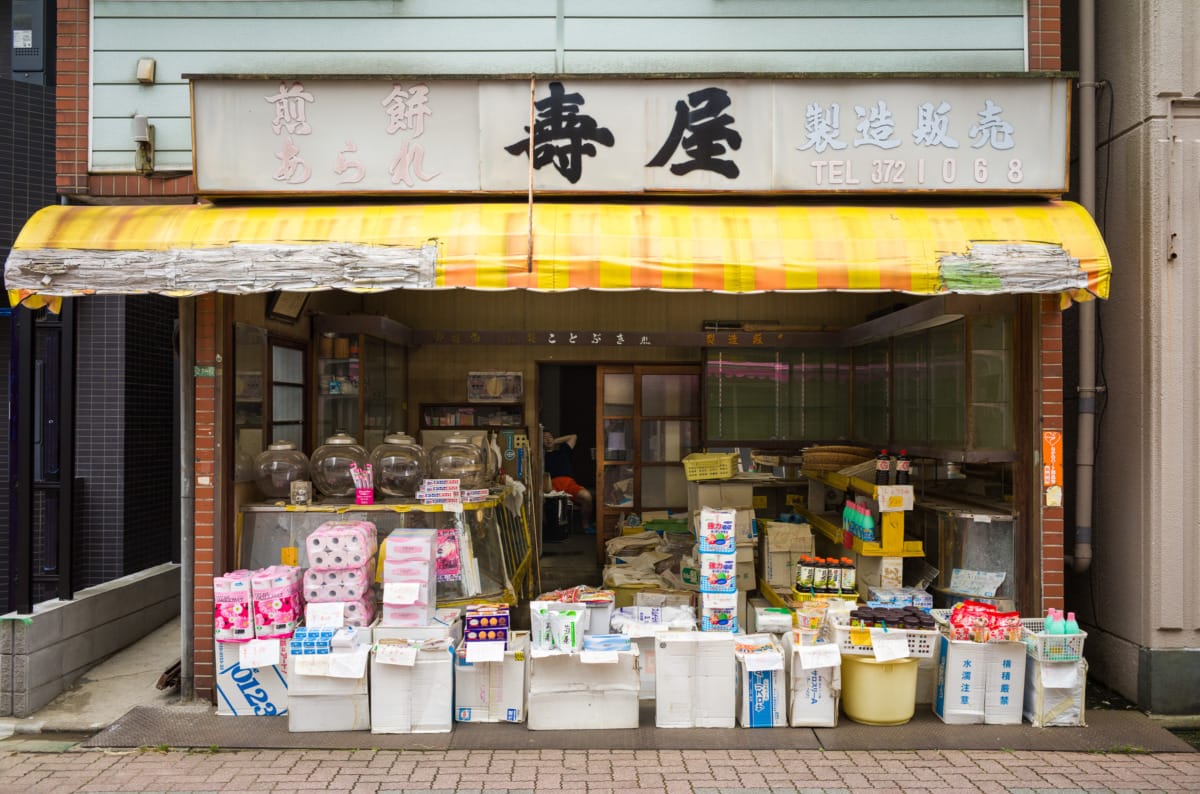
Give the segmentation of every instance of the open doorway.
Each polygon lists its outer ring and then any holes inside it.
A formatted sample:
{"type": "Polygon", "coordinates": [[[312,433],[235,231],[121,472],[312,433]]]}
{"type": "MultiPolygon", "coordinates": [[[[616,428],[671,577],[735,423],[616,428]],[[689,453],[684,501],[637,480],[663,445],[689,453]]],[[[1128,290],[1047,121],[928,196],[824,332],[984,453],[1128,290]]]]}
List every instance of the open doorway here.
{"type": "MultiPolygon", "coordinates": [[[[538,419],[543,429],[557,436],[576,434],[577,440],[571,454],[571,463],[574,479],[595,496],[597,492],[596,437],[596,366],[583,364],[538,364],[538,419]]],[[[585,516],[577,509],[570,512],[568,522],[561,533],[546,528],[545,523],[555,517],[540,516],[543,542],[541,560],[542,590],[551,590],[583,584],[598,587],[602,573],[595,554],[596,537],[584,531],[595,526],[595,514],[585,516]]],[[[540,435],[536,442],[541,450],[540,435]]]]}

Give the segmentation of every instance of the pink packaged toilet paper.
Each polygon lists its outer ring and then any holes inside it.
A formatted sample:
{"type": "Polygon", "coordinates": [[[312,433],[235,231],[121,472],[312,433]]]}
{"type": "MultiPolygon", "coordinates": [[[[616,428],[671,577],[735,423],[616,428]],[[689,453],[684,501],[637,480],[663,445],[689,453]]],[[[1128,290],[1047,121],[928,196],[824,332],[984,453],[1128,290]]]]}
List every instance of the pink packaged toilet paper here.
{"type": "Polygon", "coordinates": [[[365,627],[371,624],[375,615],[375,604],[373,594],[367,596],[360,600],[347,602],[344,607],[343,613],[345,625],[356,627],[365,627]]]}
{"type": "Polygon", "coordinates": [[[367,564],[357,568],[342,570],[332,570],[309,568],[304,574],[304,596],[307,602],[317,603],[360,600],[372,591],[371,570],[367,564]]]}
{"type": "Polygon", "coordinates": [[[254,639],[254,627],[252,622],[251,581],[251,572],[247,570],[236,570],[214,578],[213,583],[214,605],[214,639],[222,641],[244,642],[254,639]]]}
{"type": "Polygon", "coordinates": [[[303,614],[301,587],[301,568],[294,566],[279,565],[252,572],[251,583],[255,637],[261,639],[287,637],[293,633],[303,614]]]}
{"type": "Polygon", "coordinates": [[[332,521],[321,524],[309,536],[306,543],[309,566],[322,570],[342,570],[362,567],[370,561],[377,549],[377,530],[373,523],[365,521],[332,521]]]}

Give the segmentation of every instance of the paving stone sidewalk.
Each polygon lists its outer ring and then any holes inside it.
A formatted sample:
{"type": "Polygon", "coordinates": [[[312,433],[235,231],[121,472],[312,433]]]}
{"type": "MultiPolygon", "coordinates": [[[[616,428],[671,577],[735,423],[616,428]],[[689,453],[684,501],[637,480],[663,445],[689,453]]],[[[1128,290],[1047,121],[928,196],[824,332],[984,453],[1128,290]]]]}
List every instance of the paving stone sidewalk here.
{"type": "Polygon", "coordinates": [[[226,791],[441,792],[667,792],[671,794],[744,794],[755,792],[1012,792],[1200,792],[1200,753],[1125,754],[932,750],[913,751],[707,750],[606,750],[428,751],[356,750],[162,751],[153,749],[40,752],[0,749],[0,791],[36,794],[63,792],[222,792],[226,791]]]}

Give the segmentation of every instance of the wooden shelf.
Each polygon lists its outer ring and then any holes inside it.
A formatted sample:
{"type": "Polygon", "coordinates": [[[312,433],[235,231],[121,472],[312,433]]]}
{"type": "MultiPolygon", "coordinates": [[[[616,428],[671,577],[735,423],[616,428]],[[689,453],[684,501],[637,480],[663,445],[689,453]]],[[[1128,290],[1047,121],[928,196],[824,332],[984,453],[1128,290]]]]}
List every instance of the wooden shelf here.
{"type": "MultiPolygon", "coordinates": [[[[904,512],[882,512],[880,516],[880,542],[866,542],[854,537],[852,549],[859,555],[870,557],[894,556],[899,557],[924,557],[924,550],[922,541],[908,541],[904,539],[904,512]]],[[[845,492],[850,491],[864,495],[874,500],[878,500],[877,485],[861,479],[849,477],[832,472],[803,471],[804,476],[835,490],[845,492]]],[[[836,544],[843,544],[843,532],[842,528],[819,515],[804,509],[803,514],[814,529],[836,544]]]]}

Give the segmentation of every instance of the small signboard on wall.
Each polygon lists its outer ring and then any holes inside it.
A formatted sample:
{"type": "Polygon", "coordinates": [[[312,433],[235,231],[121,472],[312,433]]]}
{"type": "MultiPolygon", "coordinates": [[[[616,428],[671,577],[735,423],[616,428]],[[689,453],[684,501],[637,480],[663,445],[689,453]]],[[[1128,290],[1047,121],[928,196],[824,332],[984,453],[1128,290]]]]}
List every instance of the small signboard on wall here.
{"type": "Polygon", "coordinates": [[[523,374],[519,372],[470,372],[468,376],[468,401],[482,403],[510,403],[522,401],[523,396],[523,374]]]}

